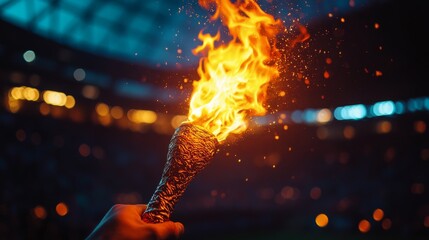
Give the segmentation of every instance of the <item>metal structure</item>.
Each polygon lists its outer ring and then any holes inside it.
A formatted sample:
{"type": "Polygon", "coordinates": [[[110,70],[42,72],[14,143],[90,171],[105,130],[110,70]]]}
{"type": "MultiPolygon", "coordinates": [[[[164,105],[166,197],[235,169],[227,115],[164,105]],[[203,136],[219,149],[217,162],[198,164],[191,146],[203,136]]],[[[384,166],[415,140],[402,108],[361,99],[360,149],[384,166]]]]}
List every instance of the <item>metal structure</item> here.
{"type": "MultiPolygon", "coordinates": [[[[66,45],[100,55],[154,67],[174,68],[178,66],[195,66],[199,59],[191,54],[191,50],[199,43],[195,40],[200,30],[210,25],[206,11],[200,8],[197,1],[185,1],[165,0],[151,1],[129,0],[91,0],[85,1],[63,0],[0,0],[0,19],[7,21],[28,30],[66,45]]],[[[340,14],[349,11],[372,5],[387,0],[367,1],[345,1],[341,0],[331,1],[302,1],[294,0],[292,1],[261,1],[261,5],[277,17],[287,22],[299,17],[304,22],[326,17],[328,13],[333,12],[340,14]]]]}

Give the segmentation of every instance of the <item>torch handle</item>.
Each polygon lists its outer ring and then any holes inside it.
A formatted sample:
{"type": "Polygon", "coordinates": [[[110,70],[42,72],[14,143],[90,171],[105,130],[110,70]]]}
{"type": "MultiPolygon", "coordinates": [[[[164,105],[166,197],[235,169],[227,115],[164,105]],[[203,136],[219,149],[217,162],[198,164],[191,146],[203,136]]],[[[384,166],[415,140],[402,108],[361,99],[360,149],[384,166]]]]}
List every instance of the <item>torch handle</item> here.
{"type": "Polygon", "coordinates": [[[181,171],[178,169],[183,168],[182,162],[183,163],[182,159],[177,159],[173,158],[169,158],[166,165],[161,179],[157,187],[148,204],[145,212],[144,212],[142,217],[145,222],[156,223],[168,221],[176,203],[183,194],[187,186],[190,182],[193,177],[188,171],[181,171]]]}
{"type": "Polygon", "coordinates": [[[168,148],[167,161],[160,181],[148,204],[145,212],[143,213],[142,218],[145,222],[152,223],[158,223],[168,221],[176,203],[183,194],[189,184],[195,176],[206,167],[215,154],[218,144],[218,142],[214,135],[208,132],[201,127],[188,123],[184,123],[178,127],[173,135],[168,148]]]}

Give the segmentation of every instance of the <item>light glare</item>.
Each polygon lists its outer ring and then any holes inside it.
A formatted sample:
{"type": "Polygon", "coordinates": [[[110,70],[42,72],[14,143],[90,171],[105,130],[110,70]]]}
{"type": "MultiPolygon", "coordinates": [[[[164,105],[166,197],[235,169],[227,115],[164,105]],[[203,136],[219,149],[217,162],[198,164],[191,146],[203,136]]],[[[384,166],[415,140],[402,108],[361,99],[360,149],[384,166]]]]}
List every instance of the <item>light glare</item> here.
{"type": "Polygon", "coordinates": [[[23,59],[27,62],[29,63],[34,61],[36,57],[36,55],[34,51],[30,50],[26,51],[23,55],[23,59]]]}
{"type": "Polygon", "coordinates": [[[56,106],[63,106],[65,105],[67,100],[67,96],[64,93],[48,90],[44,92],[43,97],[44,101],[48,104],[56,106]]]}

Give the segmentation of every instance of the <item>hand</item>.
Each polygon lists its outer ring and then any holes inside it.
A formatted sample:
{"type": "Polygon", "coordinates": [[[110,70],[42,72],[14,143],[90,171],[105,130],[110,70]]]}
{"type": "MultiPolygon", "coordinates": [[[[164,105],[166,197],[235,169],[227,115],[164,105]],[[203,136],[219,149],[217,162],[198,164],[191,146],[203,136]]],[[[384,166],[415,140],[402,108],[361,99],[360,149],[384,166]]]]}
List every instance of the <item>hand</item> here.
{"type": "Polygon", "coordinates": [[[104,239],[121,239],[158,240],[177,239],[184,233],[184,227],[182,223],[169,221],[162,223],[147,223],[142,220],[141,217],[146,208],[146,205],[142,204],[131,205],[117,204],[110,209],[92,232],[85,240],[104,239]]]}

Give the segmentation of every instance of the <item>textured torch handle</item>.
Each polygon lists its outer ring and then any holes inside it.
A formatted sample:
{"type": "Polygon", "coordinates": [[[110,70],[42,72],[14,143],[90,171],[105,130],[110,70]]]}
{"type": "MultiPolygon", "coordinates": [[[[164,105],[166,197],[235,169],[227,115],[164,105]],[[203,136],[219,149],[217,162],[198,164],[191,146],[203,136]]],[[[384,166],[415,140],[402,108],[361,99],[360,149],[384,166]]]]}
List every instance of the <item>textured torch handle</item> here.
{"type": "Polygon", "coordinates": [[[200,171],[206,167],[215,154],[218,144],[218,142],[214,135],[208,132],[201,127],[189,123],[185,123],[177,128],[171,139],[168,149],[167,159],[161,179],[147,206],[147,210],[143,213],[142,218],[145,222],[154,223],[158,223],[168,221],[175,205],[184,192],[191,181],[200,171]]]}

